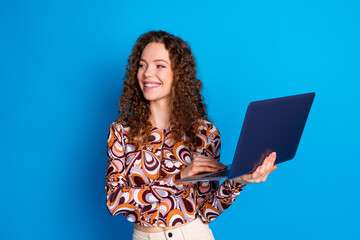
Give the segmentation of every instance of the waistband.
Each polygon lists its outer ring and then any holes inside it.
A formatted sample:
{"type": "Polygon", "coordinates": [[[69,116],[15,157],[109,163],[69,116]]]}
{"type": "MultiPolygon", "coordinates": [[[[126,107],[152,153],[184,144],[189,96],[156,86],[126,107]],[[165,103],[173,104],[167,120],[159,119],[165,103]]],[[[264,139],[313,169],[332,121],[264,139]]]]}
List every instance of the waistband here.
{"type": "Polygon", "coordinates": [[[194,224],[198,225],[199,223],[204,224],[201,220],[197,218],[189,222],[185,223],[181,225],[170,227],[146,227],[136,224],[134,224],[134,229],[141,232],[148,233],[155,233],[164,232],[169,230],[173,230],[181,227],[185,227],[185,226],[190,224],[194,225],[194,224]]]}

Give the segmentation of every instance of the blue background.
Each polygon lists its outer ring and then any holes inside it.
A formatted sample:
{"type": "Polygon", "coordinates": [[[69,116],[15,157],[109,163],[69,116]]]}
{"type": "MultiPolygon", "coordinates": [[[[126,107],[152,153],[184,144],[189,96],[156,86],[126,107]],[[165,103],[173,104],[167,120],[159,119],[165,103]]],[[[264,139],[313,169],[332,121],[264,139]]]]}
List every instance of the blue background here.
{"type": "Polygon", "coordinates": [[[231,208],[209,225],[217,239],[360,239],[359,155],[360,115],[359,101],[360,59],[360,2],[348,0],[328,1],[311,0],[295,1],[143,1],[38,1],[0,1],[0,50],[1,156],[0,179],[1,186],[0,239],[131,239],[132,225],[122,216],[112,217],[106,209],[104,188],[107,159],[105,149],[109,124],[118,117],[117,104],[121,91],[127,58],[137,37],[146,31],[163,29],[181,37],[190,43],[198,63],[198,76],[204,83],[204,94],[210,118],[222,132],[222,161],[227,163],[231,161],[245,111],[249,101],[315,91],[317,93],[295,160],[280,165],[265,183],[248,185],[231,208]]]}

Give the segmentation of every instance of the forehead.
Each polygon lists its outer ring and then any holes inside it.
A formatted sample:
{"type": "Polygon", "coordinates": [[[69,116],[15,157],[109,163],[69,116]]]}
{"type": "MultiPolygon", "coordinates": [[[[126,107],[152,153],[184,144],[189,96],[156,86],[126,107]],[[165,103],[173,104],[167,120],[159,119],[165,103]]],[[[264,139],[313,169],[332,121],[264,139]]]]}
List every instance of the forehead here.
{"type": "Polygon", "coordinates": [[[170,62],[169,55],[168,51],[166,49],[164,44],[162,43],[157,43],[154,42],[147,44],[143,50],[141,55],[141,59],[148,61],[157,60],[165,60],[169,62],[170,62]]]}

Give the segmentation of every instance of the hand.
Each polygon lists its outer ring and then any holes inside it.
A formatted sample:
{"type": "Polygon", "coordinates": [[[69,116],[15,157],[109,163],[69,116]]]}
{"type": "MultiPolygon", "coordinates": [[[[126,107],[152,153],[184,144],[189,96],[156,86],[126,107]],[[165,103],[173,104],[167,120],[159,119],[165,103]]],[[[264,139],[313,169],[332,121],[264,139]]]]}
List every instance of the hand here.
{"type": "Polygon", "coordinates": [[[180,174],[181,178],[183,178],[195,175],[202,172],[215,172],[226,168],[226,166],[222,164],[218,161],[208,157],[201,155],[197,155],[193,160],[186,168],[182,170],[180,174]]]}
{"type": "Polygon", "coordinates": [[[272,152],[269,156],[266,157],[261,166],[259,166],[254,172],[232,179],[236,182],[244,184],[253,183],[265,182],[269,174],[273,172],[278,166],[274,165],[276,158],[276,152],[272,152]]]}

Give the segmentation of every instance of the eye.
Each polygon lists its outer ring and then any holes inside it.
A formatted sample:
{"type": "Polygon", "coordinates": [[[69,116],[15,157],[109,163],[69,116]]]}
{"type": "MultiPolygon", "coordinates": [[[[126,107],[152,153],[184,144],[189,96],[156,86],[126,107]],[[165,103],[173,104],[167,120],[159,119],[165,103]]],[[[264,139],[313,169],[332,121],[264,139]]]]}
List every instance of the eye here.
{"type": "Polygon", "coordinates": [[[158,65],[155,67],[160,68],[165,68],[165,66],[163,65],[158,65]]]}
{"type": "Polygon", "coordinates": [[[145,68],[145,65],[140,63],[139,66],[139,68],[145,68]]]}

